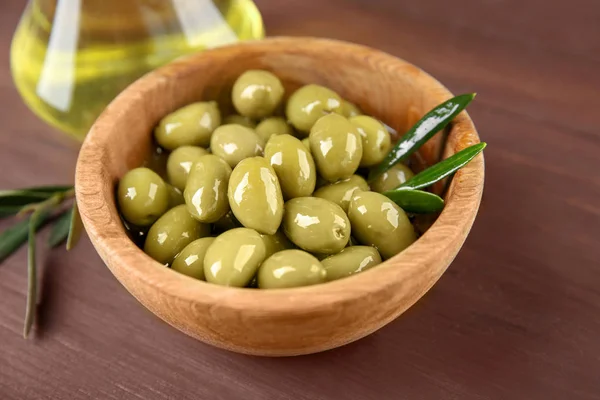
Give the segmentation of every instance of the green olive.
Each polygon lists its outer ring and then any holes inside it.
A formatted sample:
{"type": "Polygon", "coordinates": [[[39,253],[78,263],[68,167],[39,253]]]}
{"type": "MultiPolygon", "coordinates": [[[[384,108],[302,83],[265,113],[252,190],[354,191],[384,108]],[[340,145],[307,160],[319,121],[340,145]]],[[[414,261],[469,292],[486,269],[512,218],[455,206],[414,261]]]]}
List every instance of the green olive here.
{"type": "Polygon", "coordinates": [[[201,280],[205,280],[204,267],[204,260],[208,247],[214,242],[215,238],[211,237],[205,237],[196,240],[188,244],[175,258],[171,266],[171,269],[188,276],[201,280]]]}
{"type": "Polygon", "coordinates": [[[378,164],[384,159],[391,149],[391,138],[389,133],[381,122],[369,116],[359,115],[349,119],[350,122],[356,126],[361,137],[363,152],[360,167],[370,167],[378,164]]]}
{"type": "Polygon", "coordinates": [[[269,257],[273,254],[280,251],[288,249],[293,249],[294,245],[292,244],[282,231],[277,231],[274,235],[269,235],[261,234],[261,238],[262,238],[265,245],[266,250],[266,254],[265,258],[269,257]]]}
{"type": "Polygon", "coordinates": [[[343,99],[342,104],[342,115],[343,115],[347,118],[349,118],[357,116],[362,115],[362,113],[360,109],[354,104],[343,99]]]}
{"type": "Polygon", "coordinates": [[[181,146],[189,145],[205,147],[209,146],[211,134],[221,123],[220,111],[215,101],[194,103],[181,108],[164,117],[156,128],[154,133],[157,143],[164,148],[169,150],[173,150],[181,146]]]}
{"type": "Polygon", "coordinates": [[[265,147],[265,159],[268,161],[275,171],[279,180],[284,198],[287,199],[298,197],[310,196],[314,190],[316,182],[316,170],[314,161],[311,155],[303,145],[301,141],[290,135],[285,134],[272,137],[265,147]]]}
{"type": "Polygon", "coordinates": [[[395,165],[391,168],[380,175],[371,182],[371,189],[376,192],[382,193],[386,191],[392,190],[396,188],[414,176],[414,174],[411,169],[407,166],[401,163],[395,165]]]}
{"type": "Polygon", "coordinates": [[[404,211],[384,195],[375,192],[359,191],[353,196],[348,209],[348,216],[352,225],[352,234],[361,244],[375,246],[384,259],[389,259],[406,248],[416,240],[416,235],[413,227],[404,211]]]}
{"type": "Polygon", "coordinates": [[[299,197],[286,202],[283,223],[283,230],[287,237],[297,246],[312,253],[327,254],[334,254],[342,250],[346,245],[350,236],[350,223],[347,216],[340,206],[328,200],[315,197],[299,197]]]}
{"type": "Polygon", "coordinates": [[[168,157],[167,166],[167,175],[169,181],[172,185],[182,191],[185,187],[190,170],[194,162],[204,155],[209,154],[208,151],[203,148],[195,146],[181,146],[173,151],[168,157]]]}
{"type": "Polygon", "coordinates": [[[207,281],[213,283],[226,286],[241,287],[247,286],[251,281],[255,275],[259,267],[265,258],[265,245],[259,234],[255,230],[246,228],[236,228],[219,235],[208,249],[204,259],[204,268],[205,276],[207,281]]]}
{"type": "Polygon", "coordinates": [[[374,247],[368,246],[353,246],[344,248],[341,252],[323,259],[321,262],[327,273],[327,280],[330,281],[349,276],[366,270],[381,263],[381,258],[378,252],[374,247]]]}
{"type": "Polygon", "coordinates": [[[309,137],[311,152],[316,164],[318,172],[323,178],[330,182],[334,182],[340,180],[349,178],[355,173],[359,166],[362,156],[362,144],[360,136],[355,126],[342,116],[337,114],[329,114],[319,119],[312,128],[309,137]]]}
{"type": "Polygon", "coordinates": [[[329,184],[318,189],[314,192],[313,196],[323,198],[333,202],[340,206],[347,213],[349,203],[353,196],[356,190],[369,191],[369,186],[365,180],[365,179],[358,175],[353,175],[348,179],[329,184]]]}
{"type": "Polygon", "coordinates": [[[291,127],[283,118],[279,117],[271,117],[265,119],[258,124],[255,129],[256,134],[260,136],[264,143],[267,143],[272,136],[277,135],[282,135],[284,134],[293,135],[293,131],[291,127]]]}
{"type": "Polygon", "coordinates": [[[231,211],[230,211],[222,217],[213,224],[213,228],[215,233],[222,233],[228,230],[236,228],[242,225],[237,221],[235,217],[231,211]]]}
{"type": "Polygon", "coordinates": [[[255,121],[250,118],[236,114],[232,114],[224,118],[222,122],[223,125],[230,124],[235,124],[244,126],[248,128],[255,129],[256,125],[255,121]]]}
{"type": "Polygon", "coordinates": [[[180,205],[175,207],[168,211],[153,224],[148,232],[144,247],[144,251],[151,257],[162,264],[167,264],[171,263],[176,255],[186,246],[194,240],[210,235],[210,226],[199,222],[192,217],[185,205],[180,205]]]}
{"type": "Polygon", "coordinates": [[[169,206],[168,207],[169,209],[182,204],[185,204],[185,199],[184,201],[183,193],[178,189],[171,185],[167,183],[168,195],[168,202],[169,206]]]}
{"type": "Polygon", "coordinates": [[[284,250],[274,254],[265,260],[259,269],[258,274],[258,286],[262,289],[288,288],[305,286],[323,283],[326,281],[326,271],[318,260],[312,255],[304,251],[298,250],[284,250]]]}
{"type": "Polygon", "coordinates": [[[338,94],[328,88],[314,84],[309,84],[298,89],[291,95],[287,103],[286,110],[286,117],[295,128],[306,136],[310,131],[317,120],[328,113],[342,113],[342,100],[338,94]]]}
{"type": "Polygon", "coordinates": [[[147,168],[134,168],[126,173],[120,181],[118,187],[118,202],[120,211],[126,220],[135,225],[140,226],[149,226],[168,210],[169,197],[167,185],[159,175],[147,168]]]}
{"type": "Polygon", "coordinates": [[[261,155],[263,152],[264,144],[262,140],[252,129],[236,124],[230,124],[218,127],[214,132],[211,138],[211,146],[212,153],[222,158],[233,168],[241,161],[246,158],[261,155]]]}
{"type": "Polygon", "coordinates": [[[280,185],[274,170],[264,158],[260,157],[246,158],[238,164],[233,171],[229,180],[228,197],[231,208],[238,221],[247,228],[255,229],[263,234],[273,235],[280,226],[283,214],[283,199],[280,185]]]}
{"type": "Polygon", "coordinates": [[[232,97],[233,105],[240,114],[252,118],[263,118],[271,115],[280,103],[283,97],[284,92],[284,88],[279,78],[270,72],[262,70],[248,70],[241,75],[234,83],[232,91],[232,97]]]}
{"type": "Polygon", "coordinates": [[[190,172],[184,192],[184,197],[188,210],[193,217],[199,221],[206,223],[211,223],[215,222],[224,216],[230,209],[227,194],[227,190],[230,177],[232,171],[230,166],[221,158],[215,155],[210,154],[200,157],[194,164],[190,172]]]}

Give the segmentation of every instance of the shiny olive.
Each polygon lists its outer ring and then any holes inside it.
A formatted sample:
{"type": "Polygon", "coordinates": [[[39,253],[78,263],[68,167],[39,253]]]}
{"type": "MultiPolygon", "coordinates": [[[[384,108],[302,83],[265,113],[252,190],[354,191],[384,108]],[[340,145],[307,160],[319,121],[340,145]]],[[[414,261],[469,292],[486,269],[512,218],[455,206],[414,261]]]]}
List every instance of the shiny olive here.
{"type": "Polygon", "coordinates": [[[215,101],[194,103],[181,108],[164,117],[156,128],[154,133],[157,143],[164,148],[169,150],[173,150],[181,146],[189,145],[205,147],[209,146],[211,134],[221,123],[220,111],[215,101]]]}
{"type": "Polygon", "coordinates": [[[316,164],[318,172],[323,178],[330,182],[346,179],[353,175],[356,171],[360,163],[362,156],[362,144],[360,136],[355,126],[348,121],[345,117],[337,114],[329,114],[319,119],[312,128],[309,137],[311,152],[316,164]]]}
{"type": "Polygon", "coordinates": [[[329,184],[320,188],[314,192],[313,196],[323,198],[333,202],[340,206],[347,213],[349,203],[356,190],[362,190],[369,191],[369,186],[365,180],[365,179],[358,175],[353,175],[348,179],[329,184]]]}
{"type": "Polygon", "coordinates": [[[169,206],[168,207],[169,209],[182,204],[185,204],[185,199],[184,201],[183,193],[178,189],[171,185],[167,183],[168,195],[168,202],[169,206]]]}
{"type": "Polygon", "coordinates": [[[284,91],[283,85],[277,77],[270,72],[262,70],[248,70],[241,75],[234,83],[232,91],[232,97],[233,105],[240,114],[252,118],[263,118],[271,115],[280,103],[283,97],[284,91]]]}
{"type": "Polygon", "coordinates": [[[381,174],[371,182],[371,189],[376,192],[382,193],[386,191],[392,190],[396,188],[414,176],[414,174],[411,169],[407,166],[401,163],[400,163],[393,166],[393,167],[381,174]]]}
{"type": "Polygon", "coordinates": [[[236,114],[232,114],[224,118],[222,122],[223,125],[228,124],[236,124],[244,126],[253,129],[257,126],[256,125],[255,121],[250,118],[236,114]]]}
{"type": "Polygon", "coordinates": [[[117,197],[120,211],[126,220],[135,225],[142,226],[149,226],[168,210],[169,197],[167,185],[159,175],[147,168],[136,168],[126,173],[120,181],[118,187],[118,193],[117,197]]]}
{"type": "Polygon", "coordinates": [[[360,109],[354,104],[343,99],[342,104],[342,115],[343,115],[347,118],[356,117],[354,116],[362,115],[362,113],[360,109]]]}
{"type": "Polygon", "coordinates": [[[265,245],[259,234],[255,230],[246,228],[236,228],[219,235],[208,249],[204,259],[204,267],[205,277],[208,282],[226,286],[241,287],[247,286],[251,281],[255,275],[259,267],[265,258],[265,245]]]}
{"type": "Polygon", "coordinates": [[[404,211],[384,195],[375,192],[359,191],[354,194],[348,209],[348,216],[352,225],[352,234],[361,244],[375,246],[384,259],[392,257],[406,248],[416,240],[416,235],[412,225],[404,211]]]}
{"type": "Polygon", "coordinates": [[[214,242],[215,238],[211,237],[205,237],[196,240],[188,244],[175,258],[171,266],[171,269],[188,276],[201,280],[205,280],[204,267],[204,258],[209,246],[214,242]]]}
{"type": "Polygon", "coordinates": [[[144,251],[151,257],[163,264],[171,263],[176,255],[186,246],[191,242],[197,239],[210,235],[210,226],[199,222],[192,217],[185,205],[180,205],[175,207],[168,211],[153,224],[148,232],[144,247],[144,251]]]}
{"type": "Polygon", "coordinates": [[[173,151],[168,157],[167,166],[167,174],[169,182],[175,187],[181,190],[184,190],[190,170],[194,162],[204,155],[209,154],[207,150],[203,148],[195,146],[181,146],[173,151]]]}
{"type": "Polygon", "coordinates": [[[274,235],[269,235],[261,234],[261,238],[262,238],[265,245],[266,250],[266,254],[265,258],[269,257],[273,254],[280,251],[288,249],[293,249],[294,246],[285,235],[282,231],[277,231],[274,235]]]}
{"type": "Polygon", "coordinates": [[[304,251],[298,250],[285,250],[276,253],[266,259],[259,269],[258,274],[258,286],[262,289],[288,288],[312,285],[322,283],[326,281],[326,271],[318,260],[312,255],[304,251]]]}
{"type": "Polygon", "coordinates": [[[246,158],[238,164],[233,171],[229,180],[228,197],[231,208],[238,221],[247,228],[255,229],[263,234],[274,234],[280,226],[283,214],[283,199],[280,185],[274,170],[264,158],[260,157],[246,158]]]}
{"type": "Polygon", "coordinates": [[[314,84],[309,84],[298,89],[291,95],[287,103],[286,110],[286,114],[287,118],[294,127],[306,136],[318,119],[331,112],[342,113],[342,100],[338,94],[328,88],[314,84]]]}
{"type": "Polygon", "coordinates": [[[350,122],[356,126],[362,141],[363,154],[360,164],[361,167],[370,167],[378,164],[384,159],[391,149],[391,138],[389,133],[381,122],[369,116],[359,115],[349,119],[350,122]]]}
{"type": "Polygon", "coordinates": [[[263,152],[264,144],[262,140],[252,129],[236,124],[230,124],[221,126],[215,130],[211,138],[211,146],[212,153],[222,158],[233,168],[242,160],[246,158],[261,155],[263,152]]]}
{"type": "Polygon", "coordinates": [[[215,233],[222,233],[228,230],[236,228],[242,225],[237,221],[235,217],[231,211],[230,211],[222,217],[213,224],[213,229],[215,233]]]}
{"type": "Polygon", "coordinates": [[[327,254],[333,254],[342,250],[348,242],[350,234],[350,223],[344,211],[337,204],[325,199],[314,197],[299,197],[286,202],[283,223],[283,230],[287,237],[297,246],[312,253],[327,254]]]}
{"type": "Polygon", "coordinates": [[[378,252],[374,247],[368,246],[351,246],[344,249],[338,253],[320,261],[327,272],[327,280],[330,281],[349,276],[366,270],[381,263],[381,258],[378,252]]]}
{"type": "Polygon", "coordinates": [[[316,182],[316,170],[314,161],[311,155],[303,145],[301,141],[290,135],[285,134],[272,137],[265,147],[265,159],[268,161],[275,171],[279,180],[284,198],[287,199],[298,197],[310,196],[314,190],[316,182]]]}
{"type": "Polygon", "coordinates": [[[232,171],[230,166],[221,158],[212,154],[200,157],[194,164],[190,172],[184,192],[184,197],[188,210],[194,218],[202,222],[209,223],[215,222],[225,215],[230,210],[227,194],[228,183],[232,171]]]}
{"type": "Polygon", "coordinates": [[[293,131],[291,127],[283,118],[279,117],[271,117],[265,119],[258,124],[255,129],[256,134],[260,136],[264,143],[267,143],[272,136],[277,135],[282,135],[284,134],[293,135],[293,131]]]}

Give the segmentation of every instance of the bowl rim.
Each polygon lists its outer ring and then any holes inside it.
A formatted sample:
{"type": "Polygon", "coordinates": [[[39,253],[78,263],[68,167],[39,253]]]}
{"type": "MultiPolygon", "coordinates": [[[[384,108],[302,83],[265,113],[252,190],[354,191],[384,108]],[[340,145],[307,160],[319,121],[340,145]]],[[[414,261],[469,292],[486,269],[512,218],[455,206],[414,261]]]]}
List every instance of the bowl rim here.
{"type": "MultiPolygon", "coordinates": [[[[197,280],[175,272],[149,257],[131,241],[125,232],[114,205],[106,204],[105,199],[114,199],[113,184],[106,184],[109,177],[104,171],[104,163],[110,158],[104,145],[111,139],[107,132],[110,128],[112,119],[121,117],[126,109],[159,81],[164,81],[174,74],[174,69],[184,71],[198,61],[217,53],[228,51],[232,47],[247,47],[257,49],[274,45],[309,45],[363,52],[373,59],[403,64],[420,72],[416,79],[435,91],[441,102],[453,96],[441,83],[414,65],[382,51],[360,45],[337,40],[308,37],[271,37],[263,40],[242,42],[205,51],[180,58],[145,75],[133,83],[114,99],[94,123],[83,143],[77,160],[75,182],[77,204],[86,230],[96,250],[112,272],[117,275],[113,265],[118,265],[131,275],[132,279],[151,287],[174,300],[189,303],[217,304],[230,309],[244,311],[252,310],[261,315],[273,313],[315,313],[383,290],[397,288],[399,283],[409,275],[426,272],[426,267],[441,263],[450,264],[465,240],[479,208],[484,182],[484,163],[482,154],[456,173],[451,183],[453,187],[446,199],[446,205],[434,224],[414,243],[405,250],[374,268],[346,278],[317,285],[297,288],[262,290],[224,287],[197,280]]],[[[453,121],[452,134],[457,135],[453,151],[457,152],[479,141],[476,130],[467,113],[463,111],[453,121]]],[[[424,291],[416,298],[415,303],[437,280],[441,274],[426,277],[429,281],[424,291]]]]}

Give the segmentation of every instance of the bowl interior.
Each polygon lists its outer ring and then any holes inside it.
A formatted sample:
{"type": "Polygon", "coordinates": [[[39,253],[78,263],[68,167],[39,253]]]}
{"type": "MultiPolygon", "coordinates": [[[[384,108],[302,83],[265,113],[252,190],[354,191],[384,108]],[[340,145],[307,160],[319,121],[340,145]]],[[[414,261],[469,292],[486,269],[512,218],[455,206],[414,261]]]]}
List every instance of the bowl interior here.
{"type": "MultiPolygon", "coordinates": [[[[355,276],[326,284],[303,288],[263,291],[219,287],[194,280],[170,271],[148,257],[129,240],[118,216],[114,196],[114,186],[127,171],[142,164],[152,151],[152,130],[163,116],[191,102],[202,100],[218,100],[224,114],[232,111],[229,97],[232,84],[239,75],[249,69],[266,69],[278,76],[285,86],[287,95],[303,84],[318,83],[333,89],[346,99],[357,104],[365,113],[380,119],[402,134],[426,112],[451,96],[447,89],[417,67],[384,53],[361,46],[329,40],[302,38],[277,38],[225,47],[183,58],[149,74],[133,84],[109,106],[93,126],[82,147],[76,173],[77,200],[87,232],[101,257],[124,286],[149,309],[177,328],[197,338],[220,347],[251,354],[283,355],[309,353],[335,347],[359,338],[381,327],[409,307],[435,283],[459,250],[471,226],[479,204],[483,182],[483,162],[480,156],[458,173],[445,191],[442,183],[433,190],[445,194],[446,206],[436,222],[418,241],[403,252],[375,268],[355,276]]],[[[445,132],[441,132],[423,146],[413,161],[419,166],[430,165],[480,140],[467,114],[462,112],[445,132]]]]}
{"type": "MultiPolygon", "coordinates": [[[[393,128],[401,135],[426,112],[451,96],[449,92],[440,85],[423,86],[422,77],[428,77],[425,73],[411,64],[403,63],[385,71],[385,66],[357,51],[350,53],[330,53],[317,46],[298,49],[273,46],[262,46],[255,43],[232,48],[226,52],[212,51],[209,56],[193,56],[184,58],[152,73],[129,89],[127,95],[135,90],[144,98],[137,102],[116,101],[119,106],[128,108],[120,111],[128,114],[127,119],[111,119],[120,141],[119,152],[109,165],[117,169],[117,177],[121,176],[128,170],[138,166],[149,157],[152,145],[150,132],[162,117],[178,108],[195,101],[217,100],[223,115],[235,113],[230,100],[231,88],[236,78],[248,69],[265,69],[271,71],[281,79],[286,89],[286,99],[294,90],[307,83],[316,83],[329,87],[346,99],[356,104],[367,114],[380,119],[393,128]],[[192,58],[194,66],[190,68],[192,58]]],[[[448,130],[429,141],[419,152],[420,157],[414,162],[430,165],[438,161],[441,157],[448,130]]]]}

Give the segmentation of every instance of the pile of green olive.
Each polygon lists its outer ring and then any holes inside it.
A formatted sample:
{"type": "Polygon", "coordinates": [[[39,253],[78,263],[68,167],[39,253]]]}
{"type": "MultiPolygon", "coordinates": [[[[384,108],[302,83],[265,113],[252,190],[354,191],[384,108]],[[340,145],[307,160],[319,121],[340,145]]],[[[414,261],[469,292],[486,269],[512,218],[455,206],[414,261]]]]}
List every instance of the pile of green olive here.
{"type": "Polygon", "coordinates": [[[278,78],[268,71],[252,70],[244,73],[234,83],[231,94],[233,106],[239,114],[222,118],[218,104],[213,101],[193,103],[177,110],[163,118],[155,129],[154,136],[160,155],[166,158],[165,170],[147,165],[127,172],[118,185],[117,201],[126,229],[150,257],[180,273],[215,284],[238,287],[285,288],[312,285],[342,278],[366,270],[399,253],[416,240],[417,235],[406,213],[382,193],[398,186],[414,175],[405,164],[397,164],[368,184],[362,171],[381,162],[392,148],[392,140],[386,126],[378,120],[362,114],[358,108],[326,87],[310,84],[297,89],[284,101],[284,87],[278,78]]]}

